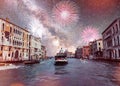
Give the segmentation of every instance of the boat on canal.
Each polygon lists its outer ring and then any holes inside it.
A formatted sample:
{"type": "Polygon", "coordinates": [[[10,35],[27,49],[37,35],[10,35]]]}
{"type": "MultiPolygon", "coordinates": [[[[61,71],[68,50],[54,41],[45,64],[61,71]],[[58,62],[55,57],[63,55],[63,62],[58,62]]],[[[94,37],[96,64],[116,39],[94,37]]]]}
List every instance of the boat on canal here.
{"type": "Polygon", "coordinates": [[[60,49],[59,53],[56,54],[55,59],[55,65],[64,65],[68,64],[67,55],[65,52],[64,53],[61,47],[61,51],[60,49]]]}
{"type": "Polygon", "coordinates": [[[25,61],[22,63],[27,64],[36,64],[41,62],[38,60],[27,60],[29,61],[25,61]]]}

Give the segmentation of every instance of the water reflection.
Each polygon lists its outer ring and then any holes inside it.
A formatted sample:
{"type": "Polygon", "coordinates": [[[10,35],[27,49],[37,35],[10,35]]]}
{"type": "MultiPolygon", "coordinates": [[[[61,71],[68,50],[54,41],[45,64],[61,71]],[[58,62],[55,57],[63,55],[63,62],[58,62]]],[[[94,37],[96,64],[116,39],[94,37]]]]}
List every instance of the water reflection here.
{"type": "Polygon", "coordinates": [[[54,60],[50,60],[43,62],[39,64],[31,65],[24,65],[18,66],[12,65],[13,69],[10,69],[11,68],[3,70],[0,70],[0,77],[3,77],[1,78],[0,79],[0,86],[120,86],[120,64],[109,63],[92,61],[75,59],[68,59],[69,63],[67,65],[63,66],[55,66],[54,64],[54,60]]]}
{"type": "Polygon", "coordinates": [[[113,75],[114,79],[113,77],[112,81],[115,82],[120,85],[120,62],[118,65],[117,63],[117,67],[116,65],[113,70],[114,70],[113,75]]]}
{"type": "Polygon", "coordinates": [[[55,74],[58,75],[68,74],[69,73],[67,69],[66,70],[66,65],[62,66],[55,66],[55,74]]]}
{"type": "Polygon", "coordinates": [[[1,66],[0,65],[0,70],[5,70],[12,69],[16,69],[24,66],[19,66],[11,64],[7,64],[9,65],[1,66]]]}

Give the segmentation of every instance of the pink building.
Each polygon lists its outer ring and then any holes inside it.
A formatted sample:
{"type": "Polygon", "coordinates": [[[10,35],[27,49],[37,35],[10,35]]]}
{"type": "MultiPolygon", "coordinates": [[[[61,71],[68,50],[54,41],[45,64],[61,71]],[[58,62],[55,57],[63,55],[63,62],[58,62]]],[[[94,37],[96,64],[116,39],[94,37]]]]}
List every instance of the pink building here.
{"type": "Polygon", "coordinates": [[[90,52],[90,47],[88,46],[83,46],[83,50],[82,48],[83,52],[83,58],[89,58],[90,52]]]}

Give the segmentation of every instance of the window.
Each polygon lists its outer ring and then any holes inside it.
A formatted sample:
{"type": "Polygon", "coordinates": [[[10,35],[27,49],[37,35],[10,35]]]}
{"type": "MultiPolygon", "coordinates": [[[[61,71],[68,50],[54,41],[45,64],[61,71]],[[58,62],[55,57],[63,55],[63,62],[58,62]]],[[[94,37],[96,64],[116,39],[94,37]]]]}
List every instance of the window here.
{"type": "Polygon", "coordinates": [[[101,47],[99,47],[99,51],[101,51],[101,47]]]}
{"type": "Polygon", "coordinates": [[[100,41],[99,44],[100,46],[100,41]]]}
{"type": "Polygon", "coordinates": [[[4,40],[3,35],[2,37],[2,43],[4,40]]]}
{"type": "Polygon", "coordinates": [[[115,30],[113,26],[113,35],[115,32],[115,30]]]}
{"type": "Polygon", "coordinates": [[[116,42],[114,37],[114,47],[116,44],[116,42]]]}
{"type": "Polygon", "coordinates": [[[117,36],[118,44],[119,46],[119,36],[117,36]]]}
{"type": "Polygon", "coordinates": [[[10,54],[7,55],[10,57],[10,54]]]}
{"type": "Polygon", "coordinates": [[[1,46],[1,52],[3,50],[3,46],[1,46]]]}
{"type": "Polygon", "coordinates": [[[17,33],[18,33],[17,29],[16,32],[17,33]]]}
{"type": "Polygon", "coordinates": [[[3,24],[3,31],[4,29],[4,22],[3,24]]]}
{"type": "Polygon", "coordinates": [[[110,40],[107,40],[107,47],[111,47],[112,45],[112,39],[108,39],[110,40]]]}
{"type": "Polygon", "coordinates": [[[13,41],[13,46],[14,44],[14,39],[13,41]]]}
{"type": "Polygon", "coordinates": [[[14,28],[14,32],[15,34],[15,30],[14,28]]]}
{"type": "Polygon", "coordinates": [[[17,40],[17,44],[18,46],[18,42],[17,40]]]}
{"type": "Polygon", "coordinates": [[[118,31],[118,25],[116,23],[116,34],[118,31]]]}
{"type": "Polygon", "coordinates": [[[10,34],[12,31],[12,27],[10,27],[10,34]]]}
{"type": "Polygon", "coordinates": [[[16,46],[16,42],[15,40],[15,44],[16,46]]]}

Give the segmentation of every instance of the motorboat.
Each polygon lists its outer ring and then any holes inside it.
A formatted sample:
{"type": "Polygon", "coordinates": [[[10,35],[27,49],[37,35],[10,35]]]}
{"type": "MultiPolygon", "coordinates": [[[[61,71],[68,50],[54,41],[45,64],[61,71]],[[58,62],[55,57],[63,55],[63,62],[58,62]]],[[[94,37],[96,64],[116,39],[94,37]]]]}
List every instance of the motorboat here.
{"type": "Polygon", "coordinates": [[[55,57],[55,65],[64,65],[68,63],[67,56],[65,52],[62,52],[62,50],[58,53],[57,54],[55,57]]]}

